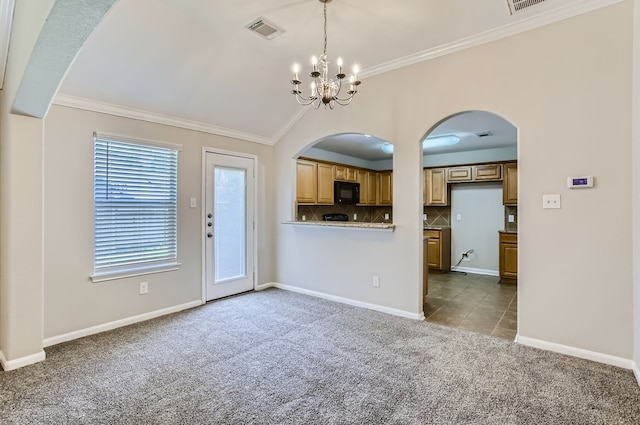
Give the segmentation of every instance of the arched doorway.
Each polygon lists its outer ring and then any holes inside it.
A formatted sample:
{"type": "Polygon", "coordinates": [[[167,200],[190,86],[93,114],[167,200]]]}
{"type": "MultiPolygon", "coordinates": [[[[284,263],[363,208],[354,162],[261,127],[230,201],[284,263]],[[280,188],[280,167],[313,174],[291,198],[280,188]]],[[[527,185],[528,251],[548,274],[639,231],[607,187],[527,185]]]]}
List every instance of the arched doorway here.
{"type": "Polygon", "coordinates": [[[445,118],[427,132],[423,138],[424,196],[423,226],[425,236],[429,236],[425,268],[429,269],[429,287],[424,306],[425,319],[431,322],[513,340],[517,332],[517,129],[504,118],[487,111],[467,111],[445,118]]]}

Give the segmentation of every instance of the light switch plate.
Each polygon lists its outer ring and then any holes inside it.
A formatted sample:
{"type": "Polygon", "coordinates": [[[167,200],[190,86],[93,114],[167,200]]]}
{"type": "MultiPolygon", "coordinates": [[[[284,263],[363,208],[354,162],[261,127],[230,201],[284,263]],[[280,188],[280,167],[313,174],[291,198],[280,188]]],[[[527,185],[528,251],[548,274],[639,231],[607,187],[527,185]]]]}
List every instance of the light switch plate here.
{"type": "Polygon", "coordinates": [[[190,198],[190,208],[196,208],[197,206],[197,202],[196,198],[190,198]]]}
{"type": "Polygon", "coordinates": [[[560,194],[546,194],[548,195],[543,195],[543,208],[546,209],[560,209],[561,207],[560,194]]]}

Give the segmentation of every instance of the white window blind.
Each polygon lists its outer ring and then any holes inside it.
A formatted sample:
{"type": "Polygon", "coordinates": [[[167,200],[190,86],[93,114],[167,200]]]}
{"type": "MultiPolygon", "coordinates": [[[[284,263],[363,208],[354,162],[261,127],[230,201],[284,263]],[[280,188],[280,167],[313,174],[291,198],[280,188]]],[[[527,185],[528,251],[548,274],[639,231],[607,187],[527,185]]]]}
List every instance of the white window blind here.
{"type": "Polygon", "coordinates": [[[94,272],[98,273],[143,267],[177,261],[177,149],[103,139],[95,136],[94,144],[94,272]]]}

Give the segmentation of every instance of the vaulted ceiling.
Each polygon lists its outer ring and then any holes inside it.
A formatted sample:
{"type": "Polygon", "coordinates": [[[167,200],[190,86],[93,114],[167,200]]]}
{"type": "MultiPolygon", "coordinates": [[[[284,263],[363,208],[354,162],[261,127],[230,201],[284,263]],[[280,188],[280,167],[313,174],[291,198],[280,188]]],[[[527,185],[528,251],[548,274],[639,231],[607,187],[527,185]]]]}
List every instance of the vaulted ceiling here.
{"type": "MultiPolygon", "coordinates": [[[[62,83],[56,99],[56,103],[108,110],[115,114],[144,116],[204,131],[272,144],[308,109],[298,105],[291,93],[292,63],[301,63],[301,80],[308,81],[309,58],[322,53],[323,4],[317,0],[118,0],[81,49],[62,83]],[[245,27],[261,16],[285,31],[279,36],[268,41],[245,27]]],[[[506,0],[334,0],[328,3],[328,55],[335,65],[337,55],[344,59],[346,69],[357,63],[361,70],[361,91],[367,90],[367,77],[460,49],[509,35],[593,9],[603,2],[590,0],[545,0],[512,14],[506,0]]]]}

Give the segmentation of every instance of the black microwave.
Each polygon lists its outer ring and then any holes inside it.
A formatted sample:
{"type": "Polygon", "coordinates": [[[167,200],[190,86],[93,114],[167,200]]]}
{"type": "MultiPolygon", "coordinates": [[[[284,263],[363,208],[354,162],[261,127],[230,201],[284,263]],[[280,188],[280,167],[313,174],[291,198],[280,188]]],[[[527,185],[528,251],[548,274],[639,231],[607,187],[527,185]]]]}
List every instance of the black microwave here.
{"type": "Polygon", "coordinates": [[[334,203],[346,205],[347,204],[358,204],[360,201],[360,183],[338,181],[334,181],[334,203]]]}

